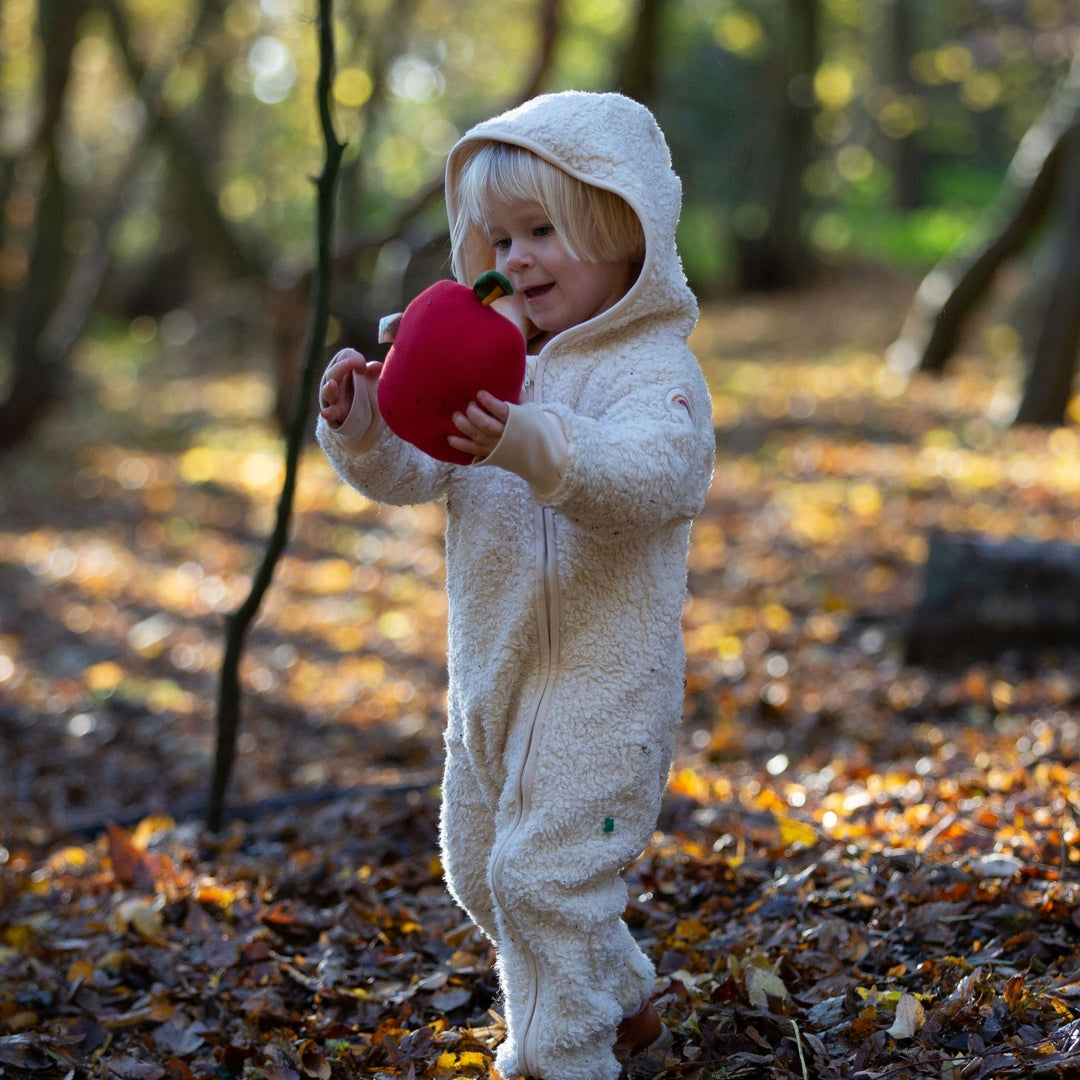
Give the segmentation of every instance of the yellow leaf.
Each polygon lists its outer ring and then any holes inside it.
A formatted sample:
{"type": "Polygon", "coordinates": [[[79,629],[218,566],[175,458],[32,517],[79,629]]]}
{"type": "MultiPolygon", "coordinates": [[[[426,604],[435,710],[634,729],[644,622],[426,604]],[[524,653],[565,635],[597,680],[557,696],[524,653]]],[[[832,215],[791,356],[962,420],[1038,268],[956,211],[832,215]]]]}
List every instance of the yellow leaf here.
{"type": "Polygon", "coordinates": [[[88,864],[88,857],[85,849],[74,846],[69,846],[54,854],[50,859],[50,865],[55,868],[82,869],[88,864]]]}
{"type": "Polygon", "coordinates": [[[485,1055],[477,1051],[465,1051],[458,1053],[448,1051],[441,1054],[436,1063],[437,1067],[440,1071],[452,1071],[456,1073],[466,1070],[486,1070],[486,1060],[485,1055]]]}
{"type": "Polygon", "coordinates": [[[131,837],[132,844],[140,850],[145,850],[153,838],[161,833],[167,832],[175,828],[175,820],[167,815],[151,815],[141,820],[136,827],[131,837]]]}
{"type": "Polygon", "coordinates": [[[214,904],[227,909],[237,898],[237,892],[210,879],[198,884],[194,891],[195,898],[199,903],[214,904]]]}
{"type": "Polygon", "coordinates": [[[672,791],[676,794],[682,795],[699,802],[705,802],[710,800],[712,793],[708,782],[692,769],[684,767],[677,770],[672,777],[670,785],[672,791]]]}
{"type": "Polygon", "coordinates": [[[112,661],[103,661],[86,669],[83,676],[86,685],[92,692],[104,694],[114,691],[124,677],[124,671],[119,665],[112,661]]]}
{"type": "Polygon", "coordinates": [[[34,939],[34,931],[31,926],[24,924],[12,924],[2,930],[2,939],[4,944],[12,946],[17,949],[24,949],[30,946],[34,939]]]}
{"type": "Polygon", "coordinates": [[[85,959],[79,959],[72,962],[67,969],[66,979],[70,983],[91,978],[94,973],[94,967],[92,963],[85,959]]]}
{"type": "Polygon", "coordinates": [[[675,936],[692,944],[697,944],[711,936],[709,928],[698,919],[688,918],[680,921],[675,928],[675,936]]]}
{"type": "Polygon", "coordinates": [[[302,1042],[297,1049],[297,1057],[302,1072],[315,1080],[330,1080],[331,1072],[331,1066],[315,1040],[307,1039],[302,1042]]]}
{"type": "Polygon", "coordinates": [[[127,899],[118,905],[114,914],[114,926],[120,931],[130,928],[142,939],[148,941],[155,941],[160,939],[163,927],[162,912],[165,905],[165,896],[157,895],[153,899],[133,898],[127,899]]]}
{"type": "Polygon", "coordinates": [[[777,815],[778,821],[780,827],[782,840],[785,845],[801,844],[805,846],[812,846],[817,840],[817,834],[814,828],[809,824],[790,817],[786,815],[777,815]]]}

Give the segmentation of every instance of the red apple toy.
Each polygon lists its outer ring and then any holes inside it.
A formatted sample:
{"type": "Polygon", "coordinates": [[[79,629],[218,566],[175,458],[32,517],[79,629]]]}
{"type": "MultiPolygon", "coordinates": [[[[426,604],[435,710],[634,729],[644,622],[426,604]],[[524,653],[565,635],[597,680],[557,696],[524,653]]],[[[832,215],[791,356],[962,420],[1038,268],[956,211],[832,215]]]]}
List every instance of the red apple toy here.
{"type": "Polygon", "coordinates": [[[377,396],[380,413],[393,432],[436,459],[457,464],[471,464],[472,457],[451,447],[446,436],[460,434],[452,419],[454,412],[463,412],[482,388],[503,401],[518,402],[525,374],[525,339],[516,325],[489,305],[495,298],[514,292],[509,280],[492,270],[479,276],[472,288],[449,280],[436,282],[410,302],[402,316],[378,382],[377,396]]]}

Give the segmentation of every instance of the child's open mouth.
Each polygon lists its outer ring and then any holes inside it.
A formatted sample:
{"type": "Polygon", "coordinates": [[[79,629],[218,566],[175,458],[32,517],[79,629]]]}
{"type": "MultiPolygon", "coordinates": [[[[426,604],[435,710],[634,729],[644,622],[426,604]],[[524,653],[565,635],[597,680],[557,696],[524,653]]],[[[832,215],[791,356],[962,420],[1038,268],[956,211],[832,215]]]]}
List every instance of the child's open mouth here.
{"type": "Polygon", "coordinates": [[[554,282],[543,285],[523,290],[524,296],[527,302],[533,302],[540,299],[548,294],[554,287],[554,282]]]}

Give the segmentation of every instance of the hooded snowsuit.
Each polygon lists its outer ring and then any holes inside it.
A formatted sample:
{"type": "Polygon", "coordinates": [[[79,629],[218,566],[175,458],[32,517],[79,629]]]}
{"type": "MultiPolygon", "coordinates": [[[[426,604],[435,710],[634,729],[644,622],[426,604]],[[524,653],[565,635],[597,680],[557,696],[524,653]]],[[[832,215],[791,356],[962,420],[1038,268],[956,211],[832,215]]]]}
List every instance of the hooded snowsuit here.
{"type": "MultiPolygon", "coordinates": [[[[382,427],[357,450],[363,431],[319,423],[319,440],[341,477],[371,498],[400,505],[445,497],[449,658],[448,716],[441,838],[448,888],[496,946],[508,1031],[496,1059],[501,1074],[557,1080],[615,1080],[620,1068],[612,1050],[616,1025],[651,996],[655,972],[622,921],[628,895],[620,873],[644,849],[655,827],[682,708],[685,655],[681,631],[689,528],[708,490],[714,454],[710,399],[700,368],[686,343],[698,313],[674,247],[681,192],[664,139],[649,111],[621,95],[569,92],[543,96],[468,131],[449,155],[446,182],[451,223],[461,166],[473,148],[491,139],[525,147],[585,182],[612,189],[626,200],[641,219],[647,247],[642,270],[627,295],[601,314],[552,337],[532,361],[531,374],[495,451],[479,465],[455,466],[433,460],[382,427]]],[[[491,250],[457,250],[455,276],[467,282],[492,265],[491,250]]]]}

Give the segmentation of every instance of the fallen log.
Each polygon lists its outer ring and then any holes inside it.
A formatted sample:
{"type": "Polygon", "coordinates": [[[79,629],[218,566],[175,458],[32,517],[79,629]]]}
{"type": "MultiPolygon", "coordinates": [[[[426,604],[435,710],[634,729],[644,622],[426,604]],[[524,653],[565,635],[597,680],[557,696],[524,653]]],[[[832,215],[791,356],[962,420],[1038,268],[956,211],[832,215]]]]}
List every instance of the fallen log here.
{"type": "Polygon", "coordinates": [[[904,628],[907,662],[931,666],[963,659],[991,658],[1009,650],[1031,653],[1047,647],[1080,646],[1080,547],[1062,542],[1040,542],[1013,538],[1000,541],[977,535],[931,533],[922,598],[904,628]]]}

